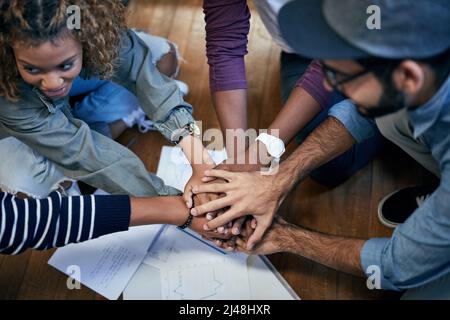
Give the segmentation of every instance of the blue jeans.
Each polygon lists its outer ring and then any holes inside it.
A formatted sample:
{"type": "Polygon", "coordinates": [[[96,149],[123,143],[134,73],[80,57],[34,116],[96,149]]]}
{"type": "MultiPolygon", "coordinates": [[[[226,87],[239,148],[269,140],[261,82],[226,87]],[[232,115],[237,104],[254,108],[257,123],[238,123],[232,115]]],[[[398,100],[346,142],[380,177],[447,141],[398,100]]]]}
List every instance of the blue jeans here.
{"type": "Polygon", "coordinates": [[[74,117],[82,120],[88,124],[90,128],[106,136],[111,137],[109,124],[121,119],[127,116],[139,107],[139,103],[137,97],[125,88],[111,81],[99,80],[85,80],[79,77],[74,80],[74,82],[71,90],[69,94],[72,107],[72,113],[74,117]]]}
{"type": "MultiPolygon", "coordinates": [[[[372,160],[381,150],[385,140],[378,131],[373,137],[361,143],[356,144],[350,149],[341,155],[311,172],[310,177],[317,182],[323,185],[331,188],[340,184],[346,180],[372,160]]],[[[281,63],[281,92],[283,105],[286,102],[296,83],[306,70],[311,60],[303,58],[297,55],[282,52],[280,59],[281,63]]],[[[299,145],[306,139],[308,135],[318,127],[328,116],[328,110],[335,104],[344,99],[344,97],[336,93],[333,97],[329,105],[325,108],[303,129],[297,134],[296,141],[299,145]]]]}

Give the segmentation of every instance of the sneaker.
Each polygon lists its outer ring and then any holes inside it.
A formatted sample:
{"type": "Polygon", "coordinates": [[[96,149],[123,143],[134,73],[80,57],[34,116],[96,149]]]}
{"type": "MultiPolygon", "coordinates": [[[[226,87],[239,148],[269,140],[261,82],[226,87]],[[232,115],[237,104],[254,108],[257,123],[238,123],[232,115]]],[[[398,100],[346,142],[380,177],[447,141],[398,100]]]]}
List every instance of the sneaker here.
{"type": "Polygon", "coordinates": [[[390,228],[395,228],[400,224],[406,221],[411,214],[424,203],[434,191],[436,187],[426,186],[410,186],[396,191],[388,195],[381,200],[378,206],[378,216],[381,223],[390,228]]]}
{"type": "Polygon", "coordinates": [[[77,196],[81,195],[81,192],[79,187],[77,181],[73,181],[67,180],[61,183],[57,191],[62,195],[66,197],[69,196],[77,196]]]}
{"type": "Polygon", "coordinates": [[[77,182],[75,181],[74,181],[69,189],[66,189],[66,195],[69,196],[77,196],[81,195],[81,192],[77,182]]]}
{"type": "Polygon", "coordinates": [[[186,96],[189,92],[189,87],[186,83],[179,80],[174,80],[176,83],[183,96],[186,96]]]}
{"type": "Polygon", "coordinates": [[[151,130],[156,130],[153,125],[153,121],[147,118],[147,117],[144,111],[140,108],[138,108],[131,113],[126,117],[121,120],[130,128],[134,126],[135,125],[137,125],[138,129],[141,133],[145,133],[151,130]]]}

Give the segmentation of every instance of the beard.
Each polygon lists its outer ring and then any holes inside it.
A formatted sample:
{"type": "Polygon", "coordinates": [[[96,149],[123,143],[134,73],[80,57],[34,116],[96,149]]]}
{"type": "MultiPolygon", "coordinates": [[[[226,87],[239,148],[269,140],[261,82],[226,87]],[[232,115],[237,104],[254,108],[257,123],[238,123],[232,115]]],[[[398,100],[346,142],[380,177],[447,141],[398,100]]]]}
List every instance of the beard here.
{"type": "Polygon", "coordinates": [[[359,114],[365,117],[370,118],[376,118],[384,116],[389,114],[394,113],[406,107],[405,97],[403,93],[397,89],[396,90],[395,86],[390,79],[389,84],[387,81],[383,81],[383,93],[381,97],[379,102],[376,107],[371,107],[369,108],[357,105],[356,107],[359,114]]]}

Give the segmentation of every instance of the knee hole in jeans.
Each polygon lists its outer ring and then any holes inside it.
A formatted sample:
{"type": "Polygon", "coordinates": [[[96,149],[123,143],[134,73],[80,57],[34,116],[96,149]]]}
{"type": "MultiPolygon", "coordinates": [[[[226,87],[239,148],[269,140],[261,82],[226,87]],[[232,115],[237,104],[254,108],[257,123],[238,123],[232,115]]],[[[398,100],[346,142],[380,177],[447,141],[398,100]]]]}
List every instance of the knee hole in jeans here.
{"type": "Polygon", "coordinates": [[[169,77],[172,77],[176,75],[178,69],[179,63],[175,46],[172,43],[168,42],[169,46],[170,46],[170,50],[167,54],[163,55],[161,59],[157,62],[157,67],[159,71],[169,77]]]}

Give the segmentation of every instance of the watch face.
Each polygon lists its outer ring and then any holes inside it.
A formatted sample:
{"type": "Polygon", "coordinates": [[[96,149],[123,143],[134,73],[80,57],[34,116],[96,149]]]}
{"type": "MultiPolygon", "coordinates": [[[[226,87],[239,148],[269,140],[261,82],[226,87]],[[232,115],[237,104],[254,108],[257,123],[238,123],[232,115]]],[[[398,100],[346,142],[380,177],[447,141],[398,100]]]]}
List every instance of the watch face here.
{"type": "Polygon", "coordinates": [[[274,140],[270,142],[268,146],[268,151],[271,156],[278,158],[282,155],[285,149],[284,150],[284,145],[282,141],[278,140],[274,140]]]}
{"type": "Polygon", "coordinates": [[[200,133],[200,128],[196,125],[198,124],[192,123],[190,125],[191,131],[195,136],[199,136],[201,132],[200,133]]]}

